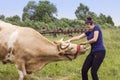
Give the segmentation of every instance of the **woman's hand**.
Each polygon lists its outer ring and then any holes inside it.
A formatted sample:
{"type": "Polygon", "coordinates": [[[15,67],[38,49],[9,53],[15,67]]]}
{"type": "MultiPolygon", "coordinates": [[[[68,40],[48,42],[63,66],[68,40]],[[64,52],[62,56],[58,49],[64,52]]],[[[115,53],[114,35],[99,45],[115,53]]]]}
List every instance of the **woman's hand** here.
{"type": "Polygon", "coordinates": [[[86,42],[81,42],[80,45],[86,45],[88,43],[86,42]]]}

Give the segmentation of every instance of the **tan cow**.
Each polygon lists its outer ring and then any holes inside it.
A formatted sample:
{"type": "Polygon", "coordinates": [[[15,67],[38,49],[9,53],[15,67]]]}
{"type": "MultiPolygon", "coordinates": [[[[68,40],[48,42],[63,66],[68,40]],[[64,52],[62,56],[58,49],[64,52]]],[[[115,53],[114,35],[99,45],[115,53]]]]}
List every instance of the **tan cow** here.
{"type": "Polygon", "coordinates": [[[19,80],[24,80],[24,77],[28,74],[35,72],[41,69],[47,64],[50,62],[57,61],[66,60],[70,60],[74,59],[79,55],[86,52],[87,49],[83,45],[79,45],[70,43],[67,43],[63,41],[52,42],[47,39],[44,37],[38,32],[33,29],[25,27],[21,27],[0,21],[0,60],[4,63],[9,63],[7,62],[13,63],[15,64],[18,70],[19,76],[19,80]]]}

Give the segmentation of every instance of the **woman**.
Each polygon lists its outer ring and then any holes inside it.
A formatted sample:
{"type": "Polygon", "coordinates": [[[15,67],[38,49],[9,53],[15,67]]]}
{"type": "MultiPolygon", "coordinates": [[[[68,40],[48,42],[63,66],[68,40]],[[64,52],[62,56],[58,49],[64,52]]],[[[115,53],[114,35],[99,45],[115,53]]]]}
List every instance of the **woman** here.
{"type": "Polygon", "coordinates": [[[82,34],[78,36],[72,38],[68,40],[67,41],[69,42],[82,39],[82,38],[87,37],[87,41],[81,43],[81,45],[83,45],[90,44],[91,46],[91,50],[84,63],[82,69],[82,80],[88,80],[88,76],[87,74],[89,69],[91,68],[91,72],[92,78],[94,80],[99,80],[98,77],[97,72],[101,64],[102,63],[105,56],[105,53],[106,51],[104,46],[103,43],[102,33],[99,27],[100,26],[95,25],[91,17],[87,17],[86,22],[85,20],[86,31],[82,34]]]}

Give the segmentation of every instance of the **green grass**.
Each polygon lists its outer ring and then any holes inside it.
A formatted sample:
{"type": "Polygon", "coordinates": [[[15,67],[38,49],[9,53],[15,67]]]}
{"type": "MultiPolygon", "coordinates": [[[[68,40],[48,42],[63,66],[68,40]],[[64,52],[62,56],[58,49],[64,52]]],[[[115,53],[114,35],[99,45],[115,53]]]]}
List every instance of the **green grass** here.
{"type": "MultiPolygon", "coordinates": [[[[101,31],[103,31],[104,42],[106,49],[106,55],[105,59],[98,72],[98,73],[100,80],[120,80],[120,33],[119,35],[120,29],[106,29],[101,31]]],[[[89,51],[84,55],[79,56],[77,59],[76,59],[72,61],[62,61],[50,63],[43,68],[42,70],[35,73],[34,74],[39,77],[42,79],[40,80],[45,80],[49,78],[51,78],[55,80],[59,79],[62,80],[82,80],[81,77],[81,69],[84,61],[86,57],[89,53],[89,51]]],[[[2,65],[0,62],[0,80],[17,80],[18,77],[17,70],[13,64],[2,65]]],[[[53,41],[58,40],[61,38],[62,38],[63,35],[59,35],[61,36],[58,36],[58,38],[54,38],[51,36],[46,36],[49,40],[53,41]]],[[[92,80],[91,75],[89,70],[88,76],[89,74],[89,80],[92,80]]],[[[80,41],[76,41],[78,42],[74,42],[76,43],[80,43],[80,41]]]]}

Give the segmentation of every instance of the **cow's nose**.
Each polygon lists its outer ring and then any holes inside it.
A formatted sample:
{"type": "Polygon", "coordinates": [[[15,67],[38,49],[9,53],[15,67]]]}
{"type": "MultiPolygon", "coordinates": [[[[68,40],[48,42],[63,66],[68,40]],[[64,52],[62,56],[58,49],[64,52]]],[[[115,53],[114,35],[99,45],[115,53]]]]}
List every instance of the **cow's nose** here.
{"type": "Polygon", "coordinates": [[[83,49],[86,49],[86,45],[83,45],[83,49]]]}
{"type": "Polygon", "coordinates": [[[84,46],[84,49],[86,49],[86,46],[84,46]]]}

